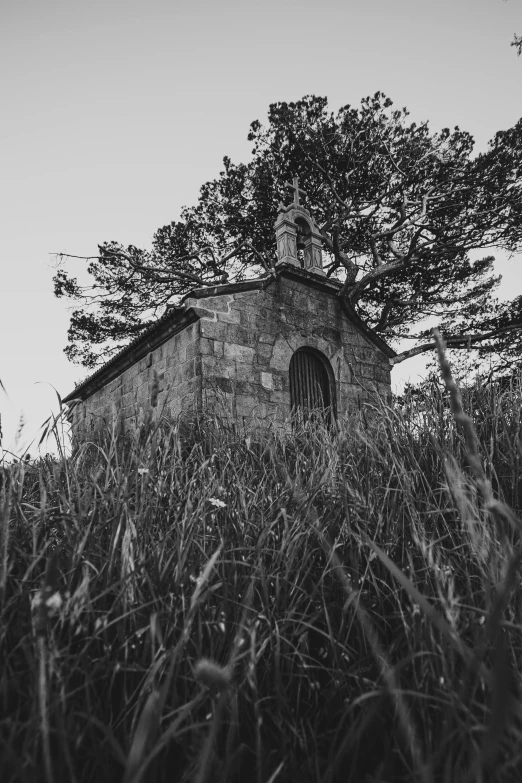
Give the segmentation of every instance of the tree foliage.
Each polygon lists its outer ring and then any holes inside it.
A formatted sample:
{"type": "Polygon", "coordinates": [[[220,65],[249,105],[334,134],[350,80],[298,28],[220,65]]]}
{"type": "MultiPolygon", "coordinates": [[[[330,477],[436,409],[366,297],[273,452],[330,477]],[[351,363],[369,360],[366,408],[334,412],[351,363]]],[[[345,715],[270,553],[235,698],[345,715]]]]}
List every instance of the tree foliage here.
{"type": "Polygon", "coordinates": [[[498,278],[493,273],[492,248],[517,253],[522,246],[522,119],[511,129],[497,133],[485,153],[473,157],[473,137],[458,128],[432,133],[426,123],[410,123],[406,109],[396,109],[389,98],[379,93],[362,101],[359,107],[344,106],[334,114],[323,97],[307,96],[294,103],[271,104],[266,125],[253,121],[248,137],[253,146],[250,162],[236,164],[225,156],[223,172],[202,186],[197,204],[183,209],[179,220],[156,231],[150,251],[109,241],[99,246],[99,256],[89,259],[88,270],[94,283],[90,289],[83,288],[62,268],[54,278],[56,295],[70,297],[81,305],[73,312],[66,351],[69,357],[90,367],[141,332],[182,295],[194,288],[271,272],[277,264],[274,225],[286,182],[297,174],[307,194],[306,204],[322,231],[326,273],[345,281],[340,295],[348,298],[367,324],[392,343],[411,337],[413,347],[399,356],[399,360],[432,347],[425,321],[434,318],[450,347],[476,346],[481,353],[509,366],[521,353],[522,297],[501,304],[494,296],[498,278]]]}

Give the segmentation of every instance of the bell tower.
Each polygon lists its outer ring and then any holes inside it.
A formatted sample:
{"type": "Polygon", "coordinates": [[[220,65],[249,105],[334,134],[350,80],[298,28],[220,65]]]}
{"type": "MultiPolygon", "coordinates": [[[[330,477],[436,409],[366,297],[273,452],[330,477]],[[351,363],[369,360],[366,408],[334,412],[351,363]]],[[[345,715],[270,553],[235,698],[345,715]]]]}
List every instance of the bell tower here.
{"type": "Polygon", "coordinates": [[[299,188],[299,178],[294,176],[292,184],[285,182],[285,187],[293,191],[293,202],[287,207],[281,201],[275,228],[276,234],[278,263],[288,263],[301,268],[301,264],[298,255],[299,250],[303,250],[304,269],[315,274],[325,275],[322,265],[322,243],[320,231],[307,210],[300,203],[300,196],[306,196],[306,192],[299,188]]]}

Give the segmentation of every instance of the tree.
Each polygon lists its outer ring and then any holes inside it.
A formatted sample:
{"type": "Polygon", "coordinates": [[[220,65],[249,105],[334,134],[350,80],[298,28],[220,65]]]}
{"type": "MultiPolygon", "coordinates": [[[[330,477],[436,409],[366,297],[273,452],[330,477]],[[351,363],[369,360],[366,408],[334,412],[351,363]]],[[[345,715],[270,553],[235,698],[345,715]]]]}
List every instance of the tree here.
{"type": "Polygon", "coordinates": [[[287,181],[297,174],[307,193],[307,204],[322,232],[327,274],[345,281],[339,296],[348,300],[370,326],[391,342],[410,337],[413,347],[398,356],[396,362],[432,348],[430,331],[422,326],[428,317],[435,318],[450,348],[477,347],[481,356],[496,356],[499,363],[511,364],[521,354],[522,297],[503,304],[493,297],[499,278],[493,275],[493,257],[486,252],[495,247],[515,254],[522,245],[522,119],[508,131],[498,131],[485,153],[472,157],[473,137],[458,128],[431,134],[427,123],[409,123],[407,109],[397,110],[386,96],[379,94],[363,99],[359,108],[344,106],[336,113],[330,112],[326,98],[306,96],[298,102],[271,104],[266,127],[258,121],[251,123],[252,159],[238,165],[224,157],[224,169],[216,179],[203,185],[197,205],[183,209],[180,220],[157,230],[150,251],[109,242],[99,245],[99,255],[88,260],[93,289],[85,290],[61,268],[54,279],[56,296],[68,296],[83,305],[73,312],[66,352],[71,359],[90,367],[133,338],[190,289],[274,270],[276,259],[274,224],[287,181]],[[469,253],[486,250],[484,258],[472,261],[469,253]]]}
{"type": "Polygon", "coordinates": [[[514,38],[512,42],[511,41],[511,46],[515,47],[515,48],[519,57],[522,53],[522,36],[520,36],[516,34],[514,34],[514,38]]]}

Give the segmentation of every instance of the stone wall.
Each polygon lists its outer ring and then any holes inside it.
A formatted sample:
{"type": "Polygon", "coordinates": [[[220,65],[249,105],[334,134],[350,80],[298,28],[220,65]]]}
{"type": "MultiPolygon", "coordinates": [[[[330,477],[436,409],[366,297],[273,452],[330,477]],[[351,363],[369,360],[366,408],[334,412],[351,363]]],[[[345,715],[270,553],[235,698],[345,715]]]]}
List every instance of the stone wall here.
{"type": "Polygon", "coordinates": [[[196,321],[174,335],[77,406],[73,407],[72,418],[73,431],[78,440],[83,440],[99,428],[111,424],[115,418],[122,420],[125,426],[131,424],[139,414],[140,408],[146,409],[149,403],[156,371],[158,394],[155,410],[157,416],[160,411],[174,417],[179,413],[194,410],[201,398],[201,359],[198,352],[199,334],[199,322],[196,321]]]}
{"type": "Polygon", "coordinates": [[[167,339],[88,398],[73,411],[73,428],[79,439],[84,439],[100,425],[109,424],[116,416],[128,425],[149,405],[155,370],[158,383],[158,398],[154,413],[174,417],[180,413],[198,409],[229,415],[239,420],[255,418],[282,421],[290,415],[289,365],[292,355],[298,348],[310,347],[319,351],[329,360],[335,380],[337,413],[342,417],[352,414],[376,390],[385,397],[390,394],[390,367],[388,358],[342,311],[335,286],[324,283],[313,285],[294,276],[282,276],[251,291],[228,286],[220,295],[208,296],[201,292],[184,300],[184,313],[194,312],[198,318],[167,339]]]}
{"type": "Polygon", "coordinates": [[[202,365],[202,384],[203,406],[208,409],[226,410],[235,417],[255,417],[282,420],[290,415],[289,367],[291,356],[299,348],[307,346],[321,351],[329,360],[336,380],[337,411],[341,416],[354,413],[361,400],[367,400],[375,389],[386,397],[390,391],[390,367],[388,359],[343,313],[335,290],[321,291],[301,281],[282,277],[263,290],[246,291],[208,298],[186,300],[200,316],[200,349],[202,365]]]}

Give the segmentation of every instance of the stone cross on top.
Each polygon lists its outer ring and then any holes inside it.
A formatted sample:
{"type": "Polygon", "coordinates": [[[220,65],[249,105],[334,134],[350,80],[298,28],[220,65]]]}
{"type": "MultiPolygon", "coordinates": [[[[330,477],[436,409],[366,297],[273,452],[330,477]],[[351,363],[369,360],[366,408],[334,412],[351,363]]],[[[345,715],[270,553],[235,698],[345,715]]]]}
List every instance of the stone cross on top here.
{"type": "Polygon", "coordinates": [[[308,194],[303,190],[299,186],[299,177],[295,176],[293,179],[292,183],[285,183],[285,187],[293,191],[294,193],[294,200],[293,202],[295,207],[300,207],[299,198],[300,196],[304,197],[308,194]]]}

